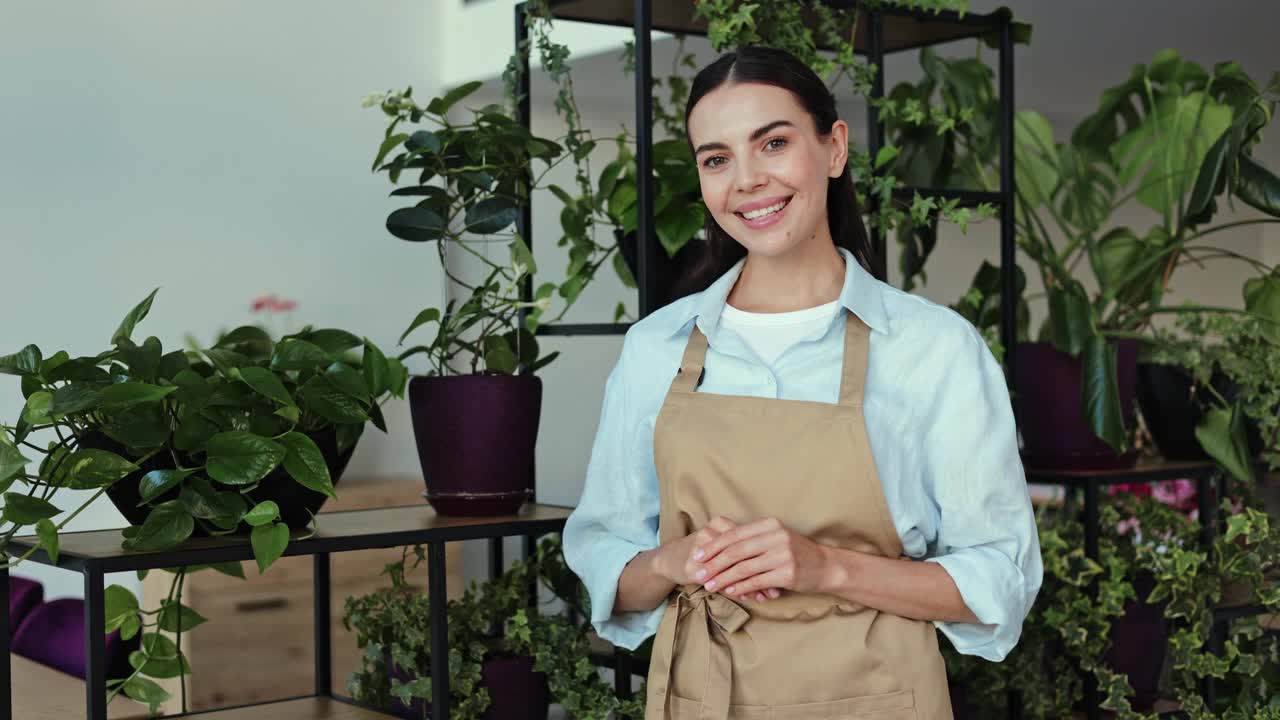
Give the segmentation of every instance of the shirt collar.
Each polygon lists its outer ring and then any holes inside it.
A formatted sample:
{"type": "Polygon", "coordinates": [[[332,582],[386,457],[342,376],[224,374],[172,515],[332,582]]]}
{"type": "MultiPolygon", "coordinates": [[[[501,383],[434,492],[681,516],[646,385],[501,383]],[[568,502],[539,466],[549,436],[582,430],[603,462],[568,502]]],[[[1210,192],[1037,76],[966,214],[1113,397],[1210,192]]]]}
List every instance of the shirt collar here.
{"type": "MultiPolygon", "coordinates": [[[[881,283],[859,264],[850,251],[837,247],[845,262],[845,278],[839,300],[842,306],[856,315],[874,331],[889,334],[890,326],[885,307],[881,283]]],[[[690,307],[688,314],[680,318],[680,323],[672,334],[674,336],[685,330],[691,321],[696,321],[699,328],[707,338],[712,338],[718,326],[723,308],[727,302],[727,297],[741,273],[746,261],[745,256],[710,285],[690,307]]]]}

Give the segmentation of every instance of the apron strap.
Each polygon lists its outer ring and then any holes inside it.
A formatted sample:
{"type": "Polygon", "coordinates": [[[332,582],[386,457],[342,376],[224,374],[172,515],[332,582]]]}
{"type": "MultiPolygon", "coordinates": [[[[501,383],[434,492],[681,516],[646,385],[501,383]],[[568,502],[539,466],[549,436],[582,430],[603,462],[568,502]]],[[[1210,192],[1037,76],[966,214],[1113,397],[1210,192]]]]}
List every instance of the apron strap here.
{"type": "Polygon", "coordinates": [[[671,391],[693,393],[701,382],[704,369],[705,358],[708,346],[708,339],[695,324],[692,330],[684,352],[679,370],[670,387],[671,391]]]}
{"type": "Polygon", "coordinates": [[[674,600],[669,600],[674,615],[661,625],[654,641],[647,693],[646,720],[669,720],[671,713],[673,655],[679,624],[693,622],[692,631],[701,635],[707,651],[705,685],[701,699],[698,720],[728,720],[732,686],[732,660],[726,636],[740,630],[750,618],[749,613],[736,602],[724,596],[708,592],[699,586],[689,586],[697,589],[679,591],[674,600]]]}
{"type": "Polygon", "coordinates": [[[846,311],[845,339],[839,400],[840,405],[861,408],[868,364],[870,328],[852,312],[846,311]]]}

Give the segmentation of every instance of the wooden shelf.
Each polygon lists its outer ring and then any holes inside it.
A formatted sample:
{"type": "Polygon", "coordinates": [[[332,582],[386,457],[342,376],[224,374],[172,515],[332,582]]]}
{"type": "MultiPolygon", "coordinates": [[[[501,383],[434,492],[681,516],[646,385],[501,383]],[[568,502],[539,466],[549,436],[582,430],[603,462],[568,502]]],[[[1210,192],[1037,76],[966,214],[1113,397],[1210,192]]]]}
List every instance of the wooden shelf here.
{"type": "Polygon", "coordinates": [[[1070,469],[1040,467],[1024,459],[1024,467],[1027,482],[1037,484],[1080,485],[1088,481],[1096,481],[1102,484],[1135,483],[1182,479],[1196,479],[1214,474],[1219,469],[1212,461],[1171,461],[1156,457],[1142,457],[1133,467],[1114,469],[1070,469]]]}

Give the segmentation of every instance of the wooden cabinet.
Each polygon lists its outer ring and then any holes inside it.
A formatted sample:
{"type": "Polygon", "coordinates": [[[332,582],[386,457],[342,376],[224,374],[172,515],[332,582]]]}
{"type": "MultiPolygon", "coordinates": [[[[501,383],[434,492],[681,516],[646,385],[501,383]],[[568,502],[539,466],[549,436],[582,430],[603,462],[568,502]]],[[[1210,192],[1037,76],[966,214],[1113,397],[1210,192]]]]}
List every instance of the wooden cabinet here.
{"type": "MultiPolygon", "coordinates": [[[[202,710],[310,694],[314,691],[313,557],[283,557],[261,576],[253,562],[243,562],[246,581],[206,570],[187,576],[184,587],[184,602],[210,621],[183,637],[183,648],[193,669],[185,684],[189,710],[202,710]]],[[[360,654],[353,634],[342,628],[345,599],[389,585],[383,567],[401,558],[401,547],[331,554],[332,685],[334,692],[345,695],[348,676],[359,667],[360,654]]],[[[426,513],[430,509],[421,495],[424,485],[418,477],[373,480],[343,479],[337,487],[338,498],[327,502],[318,520],[323,528],[324,513],[419,504],[426,513]]],[[[448,596],[452,599],[460,598],[465,588],[460,543],[446,545],[448,596]]],[[[171,574],[152,571],[144,582],[143,608],[157,608],[170,589],[171,574]]],[[[177,679],[164,685],[175,697],[164,709],[168,713],[181,711],[177,679]]],[[[425,592],[427,571],[425,563],[406,577],[425,592]]]]}

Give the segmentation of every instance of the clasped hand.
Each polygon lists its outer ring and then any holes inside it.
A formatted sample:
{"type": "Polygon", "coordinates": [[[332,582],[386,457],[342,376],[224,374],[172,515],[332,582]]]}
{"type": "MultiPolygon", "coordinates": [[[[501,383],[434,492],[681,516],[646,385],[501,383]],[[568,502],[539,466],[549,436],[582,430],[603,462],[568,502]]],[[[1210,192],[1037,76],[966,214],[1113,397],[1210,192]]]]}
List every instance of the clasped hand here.
{"type": "Polygon", "coordinates": [[[760,603],[780,597],[782,591],[813,592],[820,590],[826,573],[829,555],[826,547],[789,529],[776,518],[767,518],[740,525],[722,516],[715,518],[700,530],[673,544],[672,553],[683,561],[679,571],[670,575],[677,584],[701,584],[707,591],[720,593],[736,599],[754,599],[760,603]]]}

